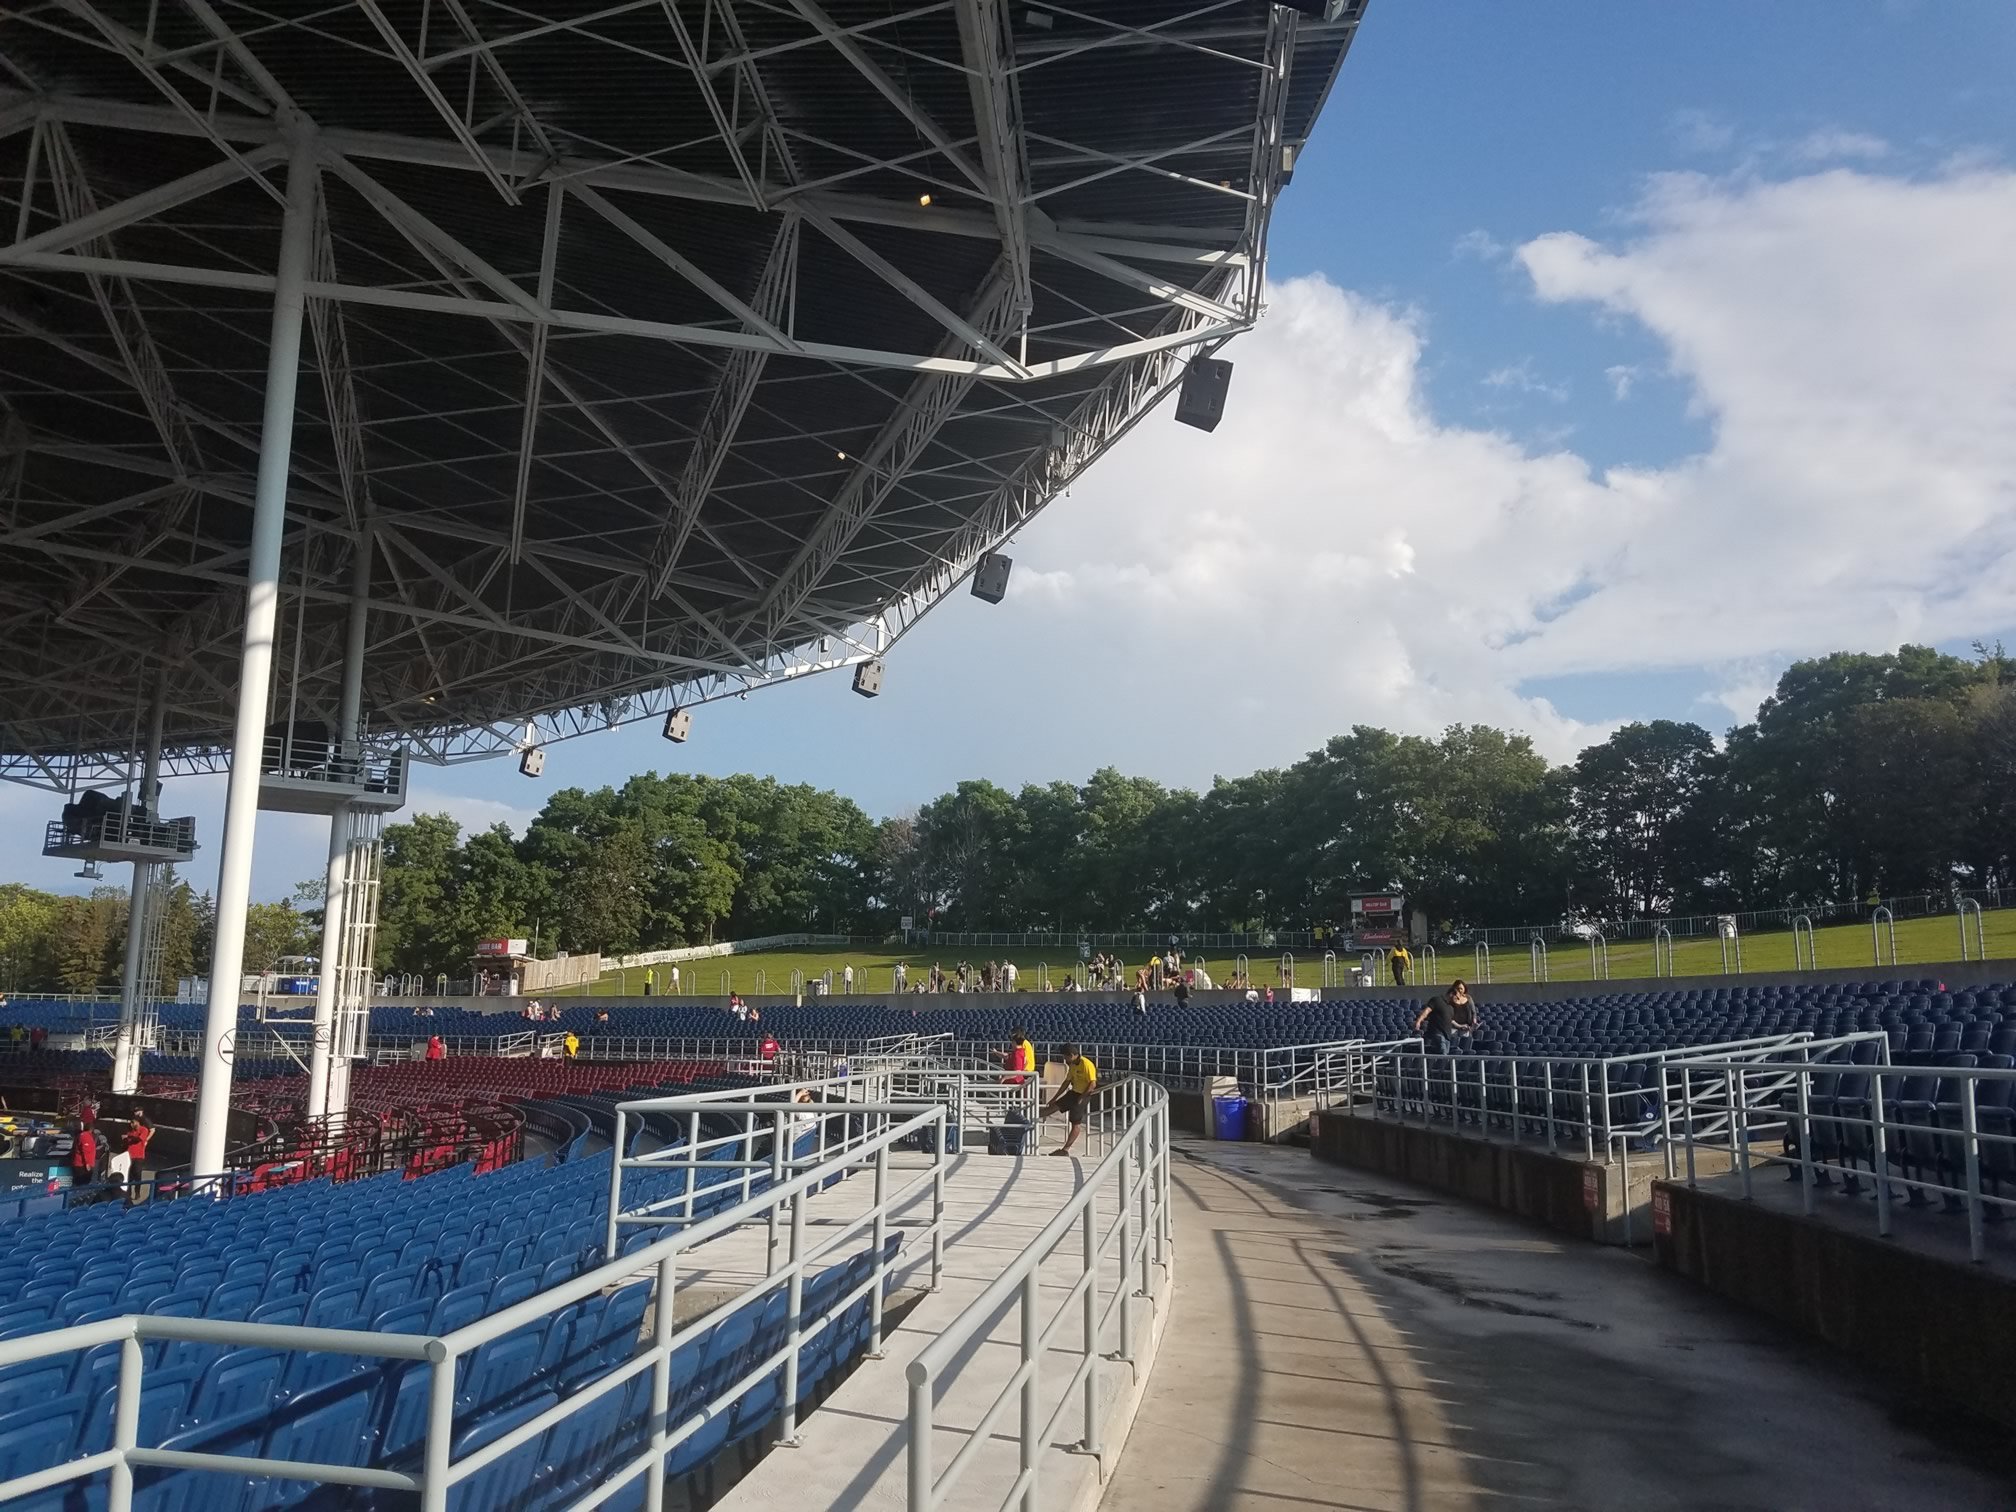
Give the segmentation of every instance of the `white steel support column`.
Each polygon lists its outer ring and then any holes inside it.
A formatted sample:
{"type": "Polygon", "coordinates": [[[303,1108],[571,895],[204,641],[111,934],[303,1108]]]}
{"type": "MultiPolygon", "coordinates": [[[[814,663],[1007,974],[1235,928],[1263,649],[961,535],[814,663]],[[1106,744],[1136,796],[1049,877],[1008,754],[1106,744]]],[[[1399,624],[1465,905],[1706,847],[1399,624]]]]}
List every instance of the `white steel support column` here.
{"type": "Polygon", "coordinates": [[[239,1005],[265,722],[274,656],[279,578],[305,302],[304,291],[311,251],[316,174],[312,145],[304,138],[295,142],[290,160],[272,319],[249,559],[241,673],[216,896],[216,920],[191,1167],[194,1175],[213,1175],[223,1169],[230,1102],[233,1045],[239,1005]]]}
{"type": "MultiPolygon", "coordinates": [[[[138,1090],[141,1055],[147,1047],[140,1031],[145,999],[159,991],[158,983],[143,981],[143,969],[148,956],[146,945],[149,930],[160,927],[148,914],[157,862],[134,862],[122,977],[121,1020],[113,1056],[111,1090],[118,1095],[131,1095],[138,1090]]],[[[151,708],[148,741],[142,776],[135,801],[154,821],[159,819],[158,786],[165,729],[166,673],[157,679],[151,708]]]]}
{"type": "MultiPolygon", "coordinates": [[[[332,813],[325,880],[324,911],[309,1073],[308,1115],[312,1118],[343,1112],[347,1106],[347,1075],[340,1078],[339,1096],[331,1097],[332,1039],[341,980],[339,965],[345,924],[347,859],[355,828],[351,811],[347,806],[332,813]]],[[[360,536],[353,558],[353,583],[337,729],[337,742],[342,753],[361,755],[361,695],[374,544],[368,528],[360,536]]]]}

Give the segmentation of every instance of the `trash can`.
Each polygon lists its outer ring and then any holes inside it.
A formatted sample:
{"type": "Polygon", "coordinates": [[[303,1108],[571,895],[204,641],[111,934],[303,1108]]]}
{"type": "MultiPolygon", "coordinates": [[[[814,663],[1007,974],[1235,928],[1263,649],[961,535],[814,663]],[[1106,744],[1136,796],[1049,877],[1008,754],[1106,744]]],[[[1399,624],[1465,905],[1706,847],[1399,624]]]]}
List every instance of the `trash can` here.
{"type": "Polygon", "coordinates": [[[1247,1101],[1244,1123],[1244,1137],[1249,1142],[1267,1142],[1268,1132],[1266,1125],[1266,1107],[1262,1101],[1255,1099],[1247,1101]]]}
{"type": "Polygon", "coordinates": [[[1213,1103],[1214,1123],[1214,1138],[1218,1140],[1239,1141],[1244,1139],[1247,1101],[1244,1097],[1216,1098],[1213,1103]]]}

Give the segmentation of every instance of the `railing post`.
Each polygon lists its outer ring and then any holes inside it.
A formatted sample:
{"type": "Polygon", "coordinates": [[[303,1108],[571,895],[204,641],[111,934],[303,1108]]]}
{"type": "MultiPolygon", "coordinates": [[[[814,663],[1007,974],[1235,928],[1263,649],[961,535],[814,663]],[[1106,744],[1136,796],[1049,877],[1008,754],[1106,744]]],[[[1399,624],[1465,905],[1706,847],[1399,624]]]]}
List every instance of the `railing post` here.
{"type": "Polygon", "coordinates": [[[1969,1233],[1970,1259],[1978,1263],[1984,1259],[1983,1207],[1981,1189],[1977,1105],[1977,1082],[1973,1076],[1963,1076],[1961,1084],[1961,1103],[1968,1229],[1969,1233]]]}
{"type": "Polygon", "coordinates": [[[1889,1173],[1887,1151],[1887,1131],[1883,1103],[1883,1085],[1879,1067],[1871,1069],[1871,1132],[1872,1172],[1875,1178],[1879,1236],[1887,1237],[1891,1231],[1889,1173]]]}
{"type": "Polygon", "coordinates": [[[1152,1296],[1151,1276],[1150,1227],[1153,1220],[1152,1188],[1156,1179],[1155,1166],[1150,1155],[1150,1143],[1146,1123],[1139,1120],[1137,1110],[1136,1121],[1141,1123],[1139,1134],[1140,1154],[1137,1169],[1137,1182],[1140,1200],[1140,1228],[1137,1234],[1137,1244],[1139,1251],[1139,1295],[1145,1299],[1152,1296]]]}
{"type": "Polygon", "coordinates": [[[686,1147],[686,1163],[683,1218],[686,1225],[690,1225],[693,1219],[698,1168],[698,1147],[700,1140],[700,1114],[697,1109],[690,1114],[686,1147]]]}
{"type": "Polygon", "coordinates": [[[620,1210],[620,1188],[625,1114],[619,1106],[615,1115],[615,1143],[613,1149],[609,1184],[608,1215],[604,1261],[614,1260],[618,1253],[618,1214],[620,1210]]]}
{"type": "Polygon", "coordinates": [[[1512,1139],[1516,1143],[1521,1136],[1520,1119],[1520,1107],[1518,1077],[1518,1058],[1514,1057],[1508,1060],[1509,1096],[1509,1119],[1512,1139]]]}
{"type": "Polygon", "coordinates": [[[1812,1149],[1812,1136],[1810,1098],[1812,1067],[1810,1052],[1801,1044],[1801,1066],[1797,1074],[1797,1110],[1801,1161],[1802,1213],[1809,1217],[1813,1214],[1815,1177],[1812,1149]]]}
{"type": "Polygon", "coordinates": [[[1543,1061],[1543,1084],[1545,1107],[1546,1134],[1549,1153],[1554,1154],[1557,1149],[1557,1135],[1552,1060],[1543,1061]]]}
{"type": "Polygon", "coordinates": [[[921,1361],[912,1361],[906,1371],[909,1388],[906,1512],[934,1512],[934,1477],[932,1472],[933,1384],[927,1369],[921,1361]]]}
{"type": "Polygon", "coordinates": [[[1665,1178],[1670,1181],[1675,1178],[1676,1170],[1673,1148],[1671,1106],[1671,1069],[1662,1058],[1659,1064],[1660,1137],[1664,1160],[1665,1178]]]}
{"type": "MultiPolygon", "coordinates": [[[[650,1428],[654,1444],[669,1433],[671,1352],[670,1345],[676,1322],[676,1277],[677,1251],[662,1258],[659,1265],[653,1312],[653,1348],[655,1359],[653,1368],[650,1428]]],[[[646,1470],[646,1508],[663,1508],[665,1487],[665,1455],[655,1453],[646,1470]]]]}
{"type": "Polygon", "coordinates": [[[1682,1072],[1686,1158],[1686,1174],[1688,1184],[1691,1188],[1697,1186],[1697,1179],[1694,1118],[1694,1078],[1691,1071],[1683,1067],[1682,1072]]]}
{"type": "Polygon", "coordinates": [[[130,1512],[133,1488],[133,1468],[126,1455],[137,1446],[144,1360],[142,1346],[136,1332],[121,1340],[119,1370],[114,1423],[113,1447],[121,1457],[109,1468],[107,1512],[130,1512]]]}
{"type": "Polygon", "coordinates": [[[1116,1269],[1116,1286],[1121,1294],[1121,1320],[1120,1357],[1131,1363],[1135,1360],[1134,1339],[1133,1294],[1129,1285],[1129,1268],[1133,1215],[1129,1182],[1131,1149],[1123,1146],[1118,1156],[1117,1169],[1118,1193],[1117,1204],[1120,1220],[1118,1233],[1119,1247],[1116,1269]]]}
{"type": "Polygon", "coordinates": [[[1039,1391],[1042,1328],[1039,1315],[1040,1293],[1038,1270],[1033,1266],[1023,1280],[1021,1304],[1021,1352],[1027,1374],[1022,1385],[1020,1407],[1020,1465],[1025,1484],[1021,1504],[1022,1512],[1039,1512],[1040,1504],[1041,1409],[1039,1391]]]}
{"type": "Polygon", "coordinates": [[[1081,1260],[1086,1279],[1086,1287],[1082,1301],[1083,1346],[1087,1361],[1086,1378],[1083,1387],[1083,1450],[1095,1456],[1101,1453],[1098,1388],[1101,1357],[1099,1331],[1099,1262],[1096,1187],[1087,1197],[1081,1220],[1081,1260]]]}
{"type": "Polygon", "coordinates": [[[938,1112],[938,1127],[933,1172],[932,1267],[931,1290],[936,1292],[942,1284],[944,1249],[944,1225],[947,1159],[947,1126],[942,1108],[938,1112]]]}
{"type": "Polygon", "coordinates": [[[1741,1185],[1744,1201],[1753,1200],[1752,1179],[1749,1154],[1747,1107],[1747,1073],[1736,1069],[1725,1072],[1726,1089],[1729,1100],[1729,1114],[1732,1124],[1731,1150],[1739,1164],[1741,1185]]]}
{"type": "Polygon", "coordinates": [[[421,1512],[447,1512],[449,1489],[447,1481],[452,1447],[456,1356],[448,1347],[438,1340],[431,1340],[426,1349],[432,1371],[429,1386],[427,1428],[423,1454],[421,1512]]]}
{"type": "Polygon", "coordinates": [[[883,1354],[883,1287],[885,1271],[884,1251],[887,1238],[887,1201],[888,1147],[885,1143],[877,1149],[874,1169],[873,1284],[870,1306],[871,1329],[867,1354],[867,1358],[881,1358],[883,1354]]]}
{"type": "Polygon", "coordinates": [[[1602,1135],[1604,1143],[1606,1164],[1610,1157],[1611,1141],[1613,1130],[1611,1111],[1611,1096],[1608,1074],[1609,1060],[1600,1061],[1598,1069],[1601,1103],[1602,1135]]]}
{"type": "MultiPolygon", "coordinates": [[[[786,1136],[785,1116],[779,1112],[772,1114],[771,1147],[770,1161],[772,1190],[784,1180],[783,1162],[783,1147],[786,1136]]],[[[766,1276],[774,1276],[780,1237],[780,1221],[777,1204],[773,1201],[767,1207],[766,1276]]],[[[750,1114],[752,1134],[743,1163],[743,1201],[748,1201],[752,1193],[753,1175],[753,1126],[756,1115],[750,1114]]]]}
{"type": "Polygon", "coordinates": [[[1584,1141],[1584,1162],[1593,1162],[1593,1121],[1589,1105],[1590,1097],[1588,1064],[1585,1060],[1578,1063],[1581,1101],[1581,1118],[1584,1141]]]}
{"type": "Polygon", "coordinates": [[[797,1447],[797,1408],[803,1328],[803,1273],[806,1193],[800,1190],[791,1198],[790,1240],[789,1258],[792,1268],[788,1282],[787,1335],[788,1352],[784,1367],[784,1387],[779,1442],[781,1446],[797,1447]]]}

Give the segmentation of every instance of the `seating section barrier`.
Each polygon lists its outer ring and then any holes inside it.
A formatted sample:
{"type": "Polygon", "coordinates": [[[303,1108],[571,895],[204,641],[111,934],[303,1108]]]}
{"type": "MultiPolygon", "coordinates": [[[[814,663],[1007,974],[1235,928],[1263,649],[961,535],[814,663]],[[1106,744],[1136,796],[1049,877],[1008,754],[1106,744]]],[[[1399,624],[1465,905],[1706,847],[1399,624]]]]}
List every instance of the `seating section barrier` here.
{"type": "MultiPolygon", "coordinates": [[[[869,1344],[898,1245],[881,1182],[868,1214],[805,1244],[806,1202],[831,1183],[871,1167],[897,1142],[943,1122],[943,1108],[853,1108],[876,1127],[781,1181],[711,1160],[631,1176],[625,1201],[657,1203],[679,1182],[685,1215],[673,1231],[640,1229],[613,1258],[604,1245],[612,1153],[475,1175],[469,1165],[414,1181],[312,1182],[244,1200],[83,1209],[26,1225],[0,1264],[0,1505],[37,1512],[73,1507],[207,1509],[385,1506],[557,1508],[620,1485],[606,1505],[642,1506],[646,1481],[654,1491],[791,1413],[869,1344]],[[740,1226],[789,1213],[791,1254],[727,1306],[675,1329],[672,1297],[680,1256],[740,1226]]],[[[619,1131],[613,1102],[588,1113],[629,1155],[657,1132],[648,1119],[619,1131]]]]}

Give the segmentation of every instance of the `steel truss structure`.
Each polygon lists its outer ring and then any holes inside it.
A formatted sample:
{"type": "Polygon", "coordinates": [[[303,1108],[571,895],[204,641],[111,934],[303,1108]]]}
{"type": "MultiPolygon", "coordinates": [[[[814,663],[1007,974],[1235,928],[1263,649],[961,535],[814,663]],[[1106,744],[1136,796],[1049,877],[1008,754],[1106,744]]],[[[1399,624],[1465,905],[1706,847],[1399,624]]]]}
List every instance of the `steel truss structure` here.
{"type": "Polygon", "coordinates": [[[1075,6],[946,0],[33,0],[0,13],[0,718],[0,776],[60,788],[124,773],[151,689],[166,686],[166,771],[222,770],[230,758],[267,362],[291,169],[313,175],[305,350],[286,486],[275,705],[300,717],[334,717],[351,595],[367,584],[363,707],[371,741],[438,762],[470,759],[857,662],[885,650],[1158,399],[1191,357],[1258,317],[1269,214],[1345,54],[1361,5],[1328,24],[1250,0],[1083,0],[1075,6]]]}

